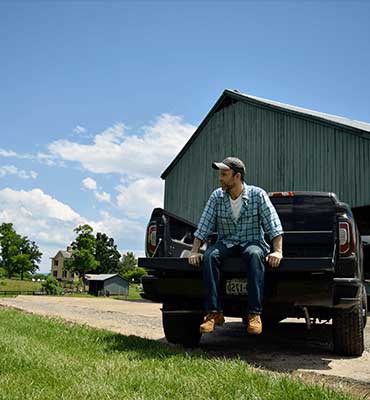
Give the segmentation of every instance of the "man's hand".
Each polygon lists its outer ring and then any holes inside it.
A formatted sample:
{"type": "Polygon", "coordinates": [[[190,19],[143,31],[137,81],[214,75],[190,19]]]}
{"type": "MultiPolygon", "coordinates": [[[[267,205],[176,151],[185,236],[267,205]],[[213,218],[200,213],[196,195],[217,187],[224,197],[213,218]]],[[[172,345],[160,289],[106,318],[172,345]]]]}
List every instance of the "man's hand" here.
{"type": "Polygon", "coordinates": [[[277,251],[274,251],[266,256],[266,261],[268,262],[271,267],[276,268],[278,267],[283,257],[282,253],[277,251]]]}
{"type": "Polygon", "coordinates": [[[203,254],[202,254],[198,252],[192,252],[188,259],[189,264],[190,264],[196,267],[199,267],[201,262],[203,258],[203,254]]]}

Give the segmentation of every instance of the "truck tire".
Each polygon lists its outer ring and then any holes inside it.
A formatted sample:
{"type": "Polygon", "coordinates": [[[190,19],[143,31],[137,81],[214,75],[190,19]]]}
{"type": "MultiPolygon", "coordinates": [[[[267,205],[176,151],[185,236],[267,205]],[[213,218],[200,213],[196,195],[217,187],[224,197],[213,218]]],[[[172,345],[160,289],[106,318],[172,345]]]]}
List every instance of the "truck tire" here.
{"type": "Polygon", "coordinates": [[[365,328],[367,323],[368,309],[368,299],[366,289],[364,285],[363,287],[362,303],[363,313],[363,328],[365,328]]]}
{"type": "Polygon", "coordinates": [[[174,311],[167,311],[164,309],[162,313],[162,320],[163,328],[167,341],[171,343],[183,345],[185,347],[190,348],[198,346],[202,335],[200,332],[200,325],[203,321],[203,315],[196,313],[187,313],[181,312],[177,313],[174,311]]]}
{"type": "Polygon", "coordinates": [[[363,301],[361,297],[355,306],[348,310],[346,309],[335,309],[333,315],[333,331],[334,351],[336,354],[348,356],[361,356],[364,350],[364,335],[363,328],[364,330],[363,309],[363,301]]]}

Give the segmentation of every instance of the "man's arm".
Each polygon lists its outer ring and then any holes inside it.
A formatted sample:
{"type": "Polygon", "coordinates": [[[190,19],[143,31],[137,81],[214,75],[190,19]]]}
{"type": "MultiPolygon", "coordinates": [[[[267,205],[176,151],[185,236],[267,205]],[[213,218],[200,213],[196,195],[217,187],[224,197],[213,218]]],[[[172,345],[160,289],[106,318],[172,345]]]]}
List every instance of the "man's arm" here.
{"type": "Polygon", "coordinates": [[[278,267],[282,258],[283,258],[282,251],[282,242],[283,229],[277,212],[267,194],[264,190],[261,197],[261,209],[260,207],[262,225],[264,230],[268,235],[272,243],[273,251],[267,255],[266,260],[271,267],[278,267]]]}
{"type": "Polygon", "coordinates": [[[210,232],[214,230],[216,222],[216,195],[214,191],[210,197],[207,203],[203,212],[199,223],[197,229],[194,233],[194,238],[192,250],[191,255],[188,259],[189,263],[194,266],[199,267],[202,260],[203,256],[199,251],[202,244],[206,239],[210,232]]]}
{"type": "Polygon", "coordinates": [[[192,248],[191,253],[199,253],[199,250],[202,244],[202,242],[199,238],[195,237],[194,239],[192,248]]]}
{"type": "Polygon", "coordinates": [[[280,235],[276,237],[272,240],[273,250],[273,252],[278,252],[282,254],[282,245],[283,241],[282,239],[282,235],[280,235]]]}
{"type": "Polygon", "coordinates": [[[194,239],[190,257],[188,259],[189,263],[192,265],[199,267],[203,257],[203,254],[199,253],[199,250],[202,244],[202,242],[199,238],[195,237],[194,239]]]}
{"type": "Polygon", "coordinates": [[[274,268],[278,267],[283,257],[282,252],[282,244],[283,240],[282,239],[282,235],[280,235],[275,237],[272,241],[273,248],[273,252],[267,255],[266,260],[269,264],[270,266],[274,268]]]}

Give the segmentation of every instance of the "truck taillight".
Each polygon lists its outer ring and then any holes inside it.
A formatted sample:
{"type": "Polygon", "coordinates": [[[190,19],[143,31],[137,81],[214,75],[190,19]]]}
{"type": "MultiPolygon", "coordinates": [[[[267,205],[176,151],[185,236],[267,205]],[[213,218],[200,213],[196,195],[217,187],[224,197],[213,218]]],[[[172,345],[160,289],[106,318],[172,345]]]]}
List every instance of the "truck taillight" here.
{"type": "Polygon", "coordinates": [[[349,250],[354,250],[354,241],[352,229],[352,225],[350,221],[342,221],[344,222],[339,222],[339,232],[340,250],[340,254],[343,255],[349,252],[349,250]]]}
{"type": "Polygon", "coordinates": [[[157,225],[155,224],[150,224],[147,229],[147,248],[149,255],[153,255],[156,249],[157,241],[157,225]]]}
{"type": "Polygon", "coordinates": [[[271,197],[292,197],[294,196],[294,192],[290,191],[288,192],[270,192],[269,195],[271,197]]]}

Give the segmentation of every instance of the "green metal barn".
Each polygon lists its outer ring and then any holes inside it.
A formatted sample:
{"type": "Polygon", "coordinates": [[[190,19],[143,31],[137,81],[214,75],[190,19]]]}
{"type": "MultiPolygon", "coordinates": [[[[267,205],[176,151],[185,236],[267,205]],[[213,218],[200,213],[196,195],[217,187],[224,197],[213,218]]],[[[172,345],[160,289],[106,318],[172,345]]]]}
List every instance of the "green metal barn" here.
{"type": "Polygon", "coordinates": [[[97,296],[109,296],[114,295],[127,296],[129,293],[129,281],[123,278],[117,274],[89,274],[85,276],[88,283],[89,289],[88,293],[97,296]]]}
{"type": "Polygon", "coordinates": [[[231,155],[241,158],[247,164],[246,182],[263,188],[267,191],[326,191],[335,192],[341,200],[348,203],[352,208],[363,235],[370,235],[370,124],[305,109],[240,93],[236,90],[225,90],[188,142],[164,172],[161,177],[165,180],[165,191],[164,208],[173,213],[196,223],[212,190],[218,186],[218,175],[211,167],[211,163],[231,155]]]}

